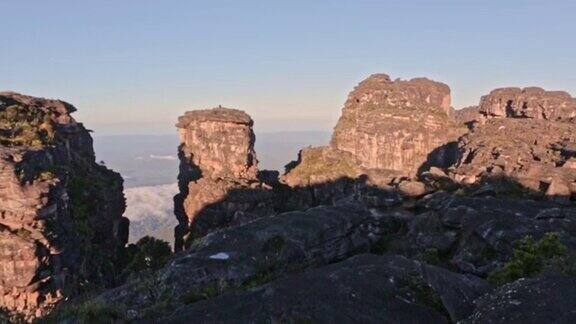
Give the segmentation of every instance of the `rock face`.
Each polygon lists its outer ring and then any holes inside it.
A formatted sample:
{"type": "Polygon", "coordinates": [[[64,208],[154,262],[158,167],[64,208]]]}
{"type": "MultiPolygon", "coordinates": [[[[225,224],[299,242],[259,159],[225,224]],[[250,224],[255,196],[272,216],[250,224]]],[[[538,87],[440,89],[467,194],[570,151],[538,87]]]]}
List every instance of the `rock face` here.
{"type": "Polygon", "coordinates": [[[175,249],[181,250],[196,237],[202,236],[215,229],[234,224],[240,224],[262,215],[273,214],[268,202],[272,199],[270,188],[258,179],[257,159],[254,149],[255,136],[252,129],[253,121],[247,114],[239,110],[218,107],[213,109],[191,111],[180,117],[177,126],[180,136],[181,144],[179,148],[180,166],[179,182],[180,192],[175,198],[175,210],[179,223],[176,232],[175,249]]]}
{"type": "Polygon", "coordinates": [[[488,95],[482,97],[479,107],[479,112],[489,118],[507,117],[512,118],[524,118],[543,119],[555,121],[568,119],[576,117],[576,99],[571,97],[568,93],[561,91],[547,91],[541,88],[535,87],[521,88],[503,88],[494,90],[488,95]]]}
{"type": "Polygon", "coordinates": [[[370,183],[380,186],[388,184],[393,178],[403,176],[412,177],[432,166],[448,167],[453,161],[456,149],[455,140],[466,131],[463,125],[459,126],[453,121],[450,104],[450,88],[444,84],[423,78],[412,79],[408,81],[398,80],[392,81],[386,74],[375,74],[360,83],[349,95],[333,134],[330,147],[302,150],[299,161],[287,169],[283,181],[291,186],[301,186],[322,181],[334,181],[344,177],[367,175],[370,183]]]}
{"type": "Polygon", "coordinates": [[[470,133],[459,140],[459,159],[455,165],[454,176],[457,181],[469,184],[476,183],[492,178],[505,178],[536,194],[547,195],[554,199],[567,200],[575,193],[574,188],[576,181],[576,170],[571,167],[575,158],[576,136],[576,125],[572,119],[576,114],[576,106],[573,99],[567,93],[556,91],[545,91],[539,88],[528,88],[521,90],[517,88],[506,88],[492,91],[489,95],[482,97],[479,110],[482,118],[470,133]]]}
{"type": "MultiPolygon", "coordinates": [[[[351,153],[356,159],[361,167],[367,169],[378,169],[398,171],[404,175],[414,176],[427,160],[432,151],[448,142],[456,140],[459,134],[449,118],[450,104],[450,88],[444,84],[421,78],[406,81],[400,80],[393,81],[386,75],[377,73],[362,82],[350,93],[342,111],[342,115],[335,128],[331,143],[332,147],[338,150],[351,153]]],[[[440,157],[438,163],[448,165],[450,161],[444,161],[444,157],[440,157]]]]}
{"type": "Polygon", "coordinates": [[[0,93],[0,307],[15,315],[21,316],[28,320],[43,314],[61,299],[78,293],[84,285],[108,286],[114,281],[114,262],[118,250],[126,244],[128,235],[128,220],[122,217],[125,206],[120,175],[96,163],[89,132],[69,115],[76,110],[72,105],[58,100],[43,99],[12,93],[0,93]]]}

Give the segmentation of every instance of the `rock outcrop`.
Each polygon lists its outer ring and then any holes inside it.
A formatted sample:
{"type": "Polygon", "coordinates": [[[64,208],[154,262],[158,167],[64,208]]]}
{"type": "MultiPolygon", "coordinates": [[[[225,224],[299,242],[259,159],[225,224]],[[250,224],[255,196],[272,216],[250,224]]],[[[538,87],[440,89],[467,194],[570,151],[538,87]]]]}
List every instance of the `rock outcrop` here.
{"type": "Polygon", "coordinates": [[[450,97],[450,88],[444,84],[424,78],[418,78],[407,81],[399,80],[392,81],[386,74],[375,74],[360,83],[349,95],[333,134],[329,147],[302,150],[298,163],[289,167],[283,181],[291,186],[302,186],[323,181],[335,181],[343,177],[366,175],[371,184],[379,186],[387,185],[394,177],[413,177],[432,166],[446,167],[452,164],[456,149],[455,140],[466,131],[464,125],[457,125],[451,116],[450,97]]]}
{"type": "MultiPolygon", "coordinates": [[[[407,176],[415,176],[434,150],[456,139],[460,133],[453,123],[449,116],[451,98],[449,86],[424,78],[419,78],[408,81],[398,80],[393,81],[386,75],[377,73],[362,82],[350,93],[342,111],[342,115],[335,128],[331,143],[332,147],[338,150],[351,153],[363,169],[393,170],[407,176]]],[[[449,165],[451,161],[445,161],[446,156],[439,156],[438,163],[442,165],[449,165]]]]}
{"type": "Polygon", "coordinates": [[[494,90],[489,94],[482,97],[479,107],[479,112],[488,118],[498,118],[502,117],[544,119],[553,121],[560,120],[564,120],[576,117],[576,99],[571,97],[567,92],[561,91],[547,91],[538,87],[521,88],[502,88],[494,90]]]}
{"type": "Polygon", "coordinates": [[[470,133],[459,140],[459,157],[452,175],[459,183],[470,184],[505,179],[509,182],[516,183],[521,189],[530,191],[534,194],[546,195],[554,199],[567,201],[576,191],[576,170],[573,166],[576,160],[576,123],[572,120],[576,113],[575,99],[566,93],[557,91],[545,91],[539,88],[528,88],[521,90],[517,88],[506,88],[492,91],[489,95],[482,97],[479,110],[481,118],[470,133]]]}
{"type": "Polygon", "coordinates": [[[260,216],[273,214],[271,203],[272,198],[271,188],[258,179],[257,157],[254,148],[255,137],[252,129],[253,121],[247,114],[239,110],[218,107],[213,109],[191,111],[180,117],[177,126],[180,136],[181,144],[179,148],[180,165],[179,182],[180,193],[175,197],[175,212],[179,222],[176,232],[175,249],[181,250],[195,238],[200,237],[216,229],[235,224],[241,224],[260,216]]]}
{"type": "Polygon", "coordinates": [[[118,174],[95,162],[91,136],[81,123],[76,122],[70,115],[76,110],[72,105],[58,100],[51,100],[4,92],[0,94],[0,308],[28,320],[42,315],[60,300],[78,293],[87,286],[107,286],[114,282],[115,269],[114,264],[118,251],[126,244],[128,236],[128,220],[122,217],[125,207],[122,178],[118,174]]]}
{"type": "Polygon", "coordinates": [[[458,124],[467,126],[468,128],[472,128],[474,124],[477,120],[481,118],[478,106],[471,106],[467,107],[457,110],[455,110],[453,115],[455,120],[458,124]]]}

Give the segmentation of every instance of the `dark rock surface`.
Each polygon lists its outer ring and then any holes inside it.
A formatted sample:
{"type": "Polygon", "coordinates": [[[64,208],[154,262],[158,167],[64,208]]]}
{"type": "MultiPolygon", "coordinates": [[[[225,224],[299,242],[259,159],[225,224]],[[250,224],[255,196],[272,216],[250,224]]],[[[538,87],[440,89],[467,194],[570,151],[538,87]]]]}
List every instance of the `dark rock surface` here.
{"type": "Polygon", "coordinates": [[[536,278],[519,280],[501,287],[476,301],[477,306],[472,315],[462,323],[549,323],[574,323],[576,319],[576,277],[554,276],[544,276],[536,278]]]}
{"type": "Polygon", "coordinates": [[[280,279],[255,289],[226,294],[207,301],[203,301],[178,309],[160,321],[174,323],[184,323],[192,319],[202,322],[234,323],[243,322],[267,322],[364,323],[447,323],[450,319],[457,321],[470,314],[473,300],[489,291],[491,287],[481,279],[457,274],[435,267],[426,265],[397,256],[380,256],[366,254],[353,257],[342,262],[280,279]]]}
{"type": "Polygon", "coordinates": [[[182,304],[188,294],[201,294],[207,290],[212,290],[217,293],[237,287],[248,286],[300,269],[318,266],[341,260],[356,253],[366,252],[380,239],[388,224],[360,206],[352,205],[336,207],[316,207],[303,212],[290,212],[271,217],[260,218],[241,226],[234,227],[213,233],[199,240],[186,251],[178,256],[164,269],[146,281],[153,282],[153,287],[143,285],[142,281],[131,282],[103,295],[100,299],[108,303],[124,305],[126,309],[136,311],[139,316],[143,316],[150,307],[159,302],[160,296],[170,296],[170,303],[175,305],[182,304]]]}

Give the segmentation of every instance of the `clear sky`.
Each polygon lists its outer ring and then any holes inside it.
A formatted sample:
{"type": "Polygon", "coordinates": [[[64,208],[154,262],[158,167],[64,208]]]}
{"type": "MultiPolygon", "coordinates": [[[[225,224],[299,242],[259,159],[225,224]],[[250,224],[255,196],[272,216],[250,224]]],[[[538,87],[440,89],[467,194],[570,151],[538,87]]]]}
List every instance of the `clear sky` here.
{"type": "Polygon", "coordinates": [[[576,96],[576,1],[515,1],[509,0],[405,1],[316,1],[312,0],[268,1],[176,1],[116,0],[112,1],[0,0],[0,88],[38,96],[60,98],[70,102],[79,108],[76,117],[98,133],[170,133],[178,115],[187,110],[221,105],[245,110],[255,118],[257,131],[293,130],[328,130],[334,125],[347,94],[359,81],[373,73],[382,72],[401,78],[425,76],[447,83],[451,88],[455,108],[476,104],[480,96],[497,87],[536,85],[551,89],[565,90],[576,96]]]}

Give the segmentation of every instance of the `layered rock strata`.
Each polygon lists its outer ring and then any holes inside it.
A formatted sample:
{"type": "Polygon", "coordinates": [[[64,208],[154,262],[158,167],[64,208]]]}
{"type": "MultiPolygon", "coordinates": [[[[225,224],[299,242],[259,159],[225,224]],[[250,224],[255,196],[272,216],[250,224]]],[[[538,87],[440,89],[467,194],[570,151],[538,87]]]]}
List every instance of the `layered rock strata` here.
{"type": "Polygon", "coordinates": [[[179,182],[180,192],[175,198],[175,212],[180,224],[176,230],[175,250],[182,249],[195,238],[202,236],[216,229],[236,224],[241,224],[260,216],[272,214],[271,207],[273,198],[268,186],[258,179],[257,157],[254,148],[255,137],[252,129],[253,121],[247,114],[239,110],[218,107],[213,109],[191,111],[180,117],[177,126],[179,132],[181,144],[179,148],[180,165],[179,182]]]}
{"type": "Polygon", "coordinates": [[[340,178],[366,174],[374,185],[386,185],[393,177],[403,176],[412,177],[432,166],[448,167],[453,161],[456,147],[455,142],[459,136],[465,132],[463,125],[457,125],[451,116],[450,97],[450,88],[444,84],[423,78],[418,78],[407,81],[401,80],[392,81],[386,74],[375,74],[360,83],[349,95],[333,134],[330,146],[313,150],[309,149],[301,151],[299,163],[289,169],[284,177],[284,181],[292,186],[304,186],[309,184],[336,180],[340,178]]]}
{"type": "Polygon", "coordinates": [[[120,175],[95,162],[91,136],[81,123],[76,122],[70,115],[76,110],[72,105],[58,100],[51,100],[4,92],[0,95],[0,308],[29,320],[42,315],[56,303],[62,299],[80,292],[86,285],[107,286],[114,282],[114,260],[119,250],[126,244],[128,235],[128,220],[122,217],[125,206],[122,181],[120,175]]]}

